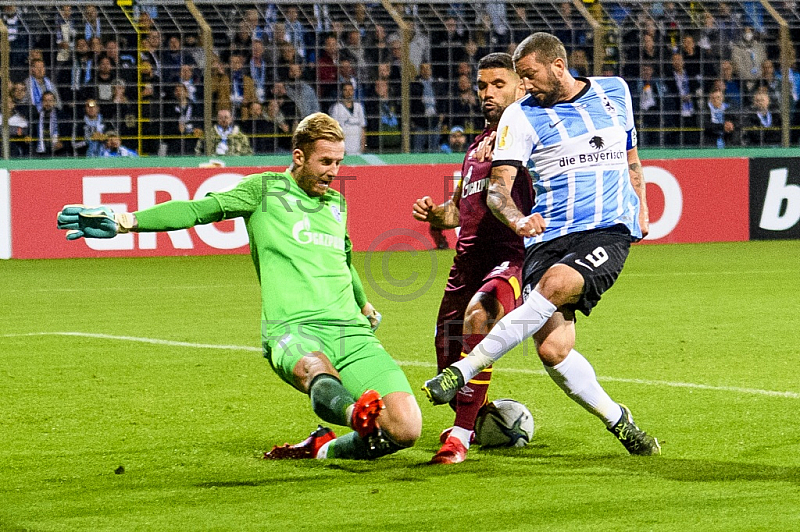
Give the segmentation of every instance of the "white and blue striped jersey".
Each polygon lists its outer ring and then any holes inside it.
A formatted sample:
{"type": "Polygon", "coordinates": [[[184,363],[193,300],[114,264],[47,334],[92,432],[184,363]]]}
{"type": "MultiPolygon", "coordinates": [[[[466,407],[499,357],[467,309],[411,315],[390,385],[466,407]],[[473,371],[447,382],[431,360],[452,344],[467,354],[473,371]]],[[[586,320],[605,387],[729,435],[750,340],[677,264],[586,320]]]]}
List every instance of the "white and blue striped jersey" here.
{"type": "Polygon", "coordinates": [[[618,77],[579,78],[587,86],[572,100],[545,108],[530,94],[505,109],[498,127],[498,135],[493,157],[494,165],[524,165],[529,169],[536,195],[532,213],[540,213],[547,224],[543,234],[525,239],[526,246],[556,238],[570,233],[624,224],[635,239],[643,237],[638,220],[639,200],[630,182],[627,151],[636,146],[636,136],[630,92],[626,82],[618,77]]]}

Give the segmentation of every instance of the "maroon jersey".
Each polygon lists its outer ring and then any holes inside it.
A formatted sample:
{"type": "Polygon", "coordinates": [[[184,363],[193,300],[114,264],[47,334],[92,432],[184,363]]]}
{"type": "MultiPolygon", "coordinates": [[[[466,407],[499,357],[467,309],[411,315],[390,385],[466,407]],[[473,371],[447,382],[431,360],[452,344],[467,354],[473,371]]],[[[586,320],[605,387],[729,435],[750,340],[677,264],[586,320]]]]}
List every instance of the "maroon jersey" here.
{"type": "MultiPolygon", "coordinates": [[[[524,258],[524,247],[522,238],[494,216],[486,203],[492,165],[491,161],[478,162],[474,157],[474,152],[480,142],[496,129],[488,128],[477,136],[469,147],[461,169],[461,195],[459,206],[460,231],[456,247],[457,258],[480,262],[488,260],[496,264],[506,260],[521,264],[524,258]]],[[[517,207],[523,213],[530,213],[533,203],[532,182],[526,169],[522,168],[513,185],[511,196],[517,207]]]]}

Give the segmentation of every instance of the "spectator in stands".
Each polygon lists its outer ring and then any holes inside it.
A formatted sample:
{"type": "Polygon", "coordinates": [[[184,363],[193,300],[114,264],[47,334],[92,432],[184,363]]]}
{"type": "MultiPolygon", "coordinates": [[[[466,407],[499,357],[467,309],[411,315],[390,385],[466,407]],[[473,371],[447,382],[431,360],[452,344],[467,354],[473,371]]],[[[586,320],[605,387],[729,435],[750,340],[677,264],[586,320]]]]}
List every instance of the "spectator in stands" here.
{"type": "Polygon", "coordinates": [[[508,19],[505,0],[501,0],[482,4],[476,4],[476,9],[483,8],[482,20],[487,28],[489,34],[489,38],[488,42],[490,46],[499,48],[508,45],[511,41],[511,28],[508,19]]]}
{"type": "Polygon", "coordinates": [[[704,127],[705,143],[718,148],[723,148],[732,146],[741,145],[741,138],[738,124],[736,122],[734,115],[729,106],[724,100],[724,95],[721,89],[716,89],[709,94],[709,98],[704,111],[704,127]]]}
{"type": "Polygon", "coordinates": [[[212,65],[211,69],[212,73],[211,85],[213,105],[212,111],[215,113],[222,109],[231,109],[231,85],[230,78],[226,71],[226,66],[218,56],[211,56],[212,65]]]}
{"type": "Polygon", "coordinates": [[[11,82],[10,91],[14,107],[20,110],[24,109],[30,104],[27,97],[28,93],[24,82],[18,81],[20,82],[11,82]]]}
{"type": "Polygon", "coordinates": [[[88,40],[89,47],[91,51],[95,57],[95,61],[105,51],[103,43],[100,38],[95,36],[88,40]]]}
{"type": "Polygon", "coordinates": [[[24,103],[34,106],[39,114],[42,109],[42,100],[45,92],[50,92],[54,99],[56,109],[60,110],[62,106],[61,100],[57,86],[46,76],[46,72],[44,60],[38,58],[32,60],[30,68],[30,76],[25,80],[26,94],[26,99],[24,103]]]}
{"type": "MultiPolygon", "coordinates": [[[[8,95],[7,104],[6,108],[10,110],[8,122],[9,129],[10,151],[10,156],[14,158],[27,156],[28,152],[28,145],[25,139],[28,135],[29,131],[29,122],[26,117],[27,113],[23,114],[22,109],[18,108],[13,93],[13,86],[12,93],[8,95]]],[[[0,123],[2,123],[2,113],[0,113],[0,123]]]]}
{"type": "Polygon", "coordinates": [[[413,35],[409,43],[409,53],[408,51],[409,60],[417,72],[423,62],[430,63],[430,41],[425,32],[420,28],[415,27],[413,30],[413,35]]]}
{"type": "Polygon", "coordinates": [[[10,66],[10,76],[12,81],[22,81],[26,75],[24,68],[29,47],[30,39],[26,28],[19,11],[15,5],[5,5],[1,7],[0,18],[7,27],[10,50],[9,62],[10,66]]]}
{"type": "Polygon", "coordinates": [[[278,81],[271,88],[271,99],[277,102],[281,113],[285,118],[287,124],[292,132],[302,118],[298,116],[297,105],[289,96],[284,82],[278,81]]]}
{"type": "Polygon", "coordinates": [[[83,36],[87,42],[96,37],[102,39],[102,27],[98,15],[98,8],[94,5],[89,5],[84,8],[83,17],[84,15],[84,27],[83,36]]]}
{"type": "Polygon", "coordinates": [[[203,117],[198,108],[190,99],[184,83],[175,83],[173,87],[173,101],[164,104],[163,125],[163,132],[166,138],[167,151],[168,155],[183,155],[190,154],[196,142],[195,130],[201,130],[203,117]]]}
{"type": "Polygon", "coordinates": [[[339,101],[330,108],[328,114],[340,124],[344,133],[345,149],[345,155],[351,155],[361,154],[366,144],[365,128],[367,124],[364,109],[361,103],[354,100],[354,88],[351,82],[343,82],[341,86],[341,95],[339,101]]]}
{"type": "MultiPolygon", "coordinates": [[[[226,109],[220,109],[217,114],[217,123],[213,126],[212,139],[212,153],[221,156],[226,155],[231,156],[248,155],[252,155],[252,148],[248,138],[233,121],[231,111],[226,109]]],[[[202,137],[198,140],[195,150],[195,155],[201,155],[205,154],[205,150],[204,145],[205,141],[202,137]]]]}
{"type": "Polygon", "coordinates": [[[168,39],[167,44],[167,48],[162,54],[162,81],[168,84],[172,84],[178,81],[180,77],[180,70],[182,65],[186,65],[195,66],[193,57],[182,49],[182,44],[178,35],[171,35],[168,39]]]}
{"type": "Polygon", "coordinates": [[[399,99],[401,91],[401,79],[393,77],[393,72],[392,65],[387,62],[382,62],[377,65],[375,79],[383,80],[387,82],[388,89],[390,97],[399,99]]]}
{"type": "Polygon", "coordinates": [[[126,137],[131,136],[138,135],[137,106],[127,97],[126,84],[122,79],[116,78],[112,83],[112,97],[111,101],[104,103],[100,103],[100,111],[107,125],[121,134],[126,137]]]}
{"type": "Polygon", "coordinates": [[[702,13],[702,26],[699,32],[697,46],[706,52],[707,56],[718,58],[724,53],[721,44],[721,40],[720,29],[715,17],[710,11],[707,10],[702,13]]]}
{"type": "Polygon", "coordinates": [[[184,44],[183,48],[189,56],[191,56],[195,66],[202,71],[205,67],[205,52],[196,34],[192,33],[187,33],[184,38],[184,44]]]}
{"type": "Polygon", "coordinates": [[[589,30],[584,19],[580,14],[575,12],[571,1],[562,1],[559,5],[559,11],[561,18],[553,33],[560,39],[568,51],[582,48],[588,51],[591,47],[589,40],[589,30]]]}
{"type": "Polygon", "coordinates": [[[353,61],[349,53],[341,53],[338,69],[338,78],[337,82],[340,87],[347,83],[352,84],[354,91],[354,99],[359,102],[363,102],[364,84],[365,80],[358,79],[356,70],[353,65],[353,61]]]}
{"type": "Polygon", "coordinates": [[[266,107],[263,116],[267,124],[267,130],[273,135],[278,135],[269,139],[272,153],[287,152],[291,150],[291,135],[293,130],[291,124],[281,110],[279,101],[271,99],[266,102],[266,107]]]}
{"type": "Polygon", "coordinates": [[[684,67],[683,56],[679,53],[673,53],[672,58],[672,70],[666,81],[669,97],[674,102],[667,106],[670,110],[675,109],[676,113],[669,119],[676,126],[681,128],[678,138],[670,137],[670,144],[679,144],[693,146],[698,146],[700,139],[697,120],[698,106],[697,95],[700,91],[701,87],[696,78],[690,78],[684,67]]]}
{"type": "MultiPolygon", "coordinates": [[[[203,85],[200,81],[195,70],[192,66],[186,64],[181,66],[179,83],[183,84],[186,89],[189,100],[196,105],[202,106],[204,102],[204,89],[203,85]]],[[[197,115],[202,115],[201,110],[197,115]]]]}
{"type": "Polygon", "coordinates": [[[299,19],[299,8],[291,5],[286,8],[284,24],[285,28],[285,37],[294,47],[297,53],[301,58],[305,59],[306,55],[305,47],[306,31],[304,25],[299,19]]]}
{"type": "Polygon", "coordinates": [[[439,147],[440,128],[443,121],[442,104],[442,90],[432,77],[432,69],[430,63],[422,63],[420,67],[419,77],[410,85],[411,100],[410,105],[410,118],[413,135],[412,142],[414,152],[420,153],[438,151],[439,147]]]}
{"type": "Polygon", "coordinates": [[[511,29],[511,45],[516,46],[532,33],[528,23],[531,18],[531,14],[528,13],[528,4],[523,2],[511,4],[514,11],[514,15],[510,21],[511,29]]]}
{"type": "MultiPolygon", "coordinates": [[[[116,77],[124,81],[128,87],[134,90],[137,82],[136,63],[136,59],[134,55],[120,52],[119,42],[113,38],[106,41],[105,46],[105,55],[111,60],[112,68],[114,69],[116,77]]],[[[135,97],[132,93],[127,95],[130,98],[135,97]]]]}
{"type": "Polygon", "coordinates": [[[101,154],[102,157],[138,157],[138,154],[133,150],[122,146],[120,135],[115,131],[111,130],[106,133],[106,139],[105,146],[101,154]]]}
{"type": "Polygon", "coordinates": [[[73,129],[72,142],[73,152],[75,156],[84,157],[97,157],[101,156],[105,140],[104,132],[106,128],[97,100],[92,99],[88,99],[84,106],[84,112],[81,120],[74,123],[73,129]]]}
{"type": "Polygon", "coordinates": [[[111,101],[113,94],[112,85],[117,78],[112,67],[111,59],[106,56],[102,56],[98,61],[92,93],[93,97],[103,103],[111,101]]]}
{"type": "Polygon", "coordinates": [[[307,82],[302,79],[302,69],[300,65],[296,63],[289,66],[288,76],[288,80],[285,86],[288,97],[294,101],[297,107],[297,116],[301,119],[313,113],[320,111],[320,106],[316,92],[307,82]]]}
{"type": "Polygon", "coordinates": [[[254,40],[251,45],[250,55],[248,63],[248,73],[254,84],[255,98],[258,102],[263,102],[266,97],[268,82],[271,77],[271,68],[265,59],[264,45],[262,40],[254,40]]]}
{"type": "MultiPolygon", "coordinates": [[[[367,34],[366,41],[364,45],[365,51],[365,58],[368,64],[376,64],[390,61],[390,54],[389,45],[387,39],[387,33],[385,27],[381,25],[375,25],[372,32],[367,34]]],[[[362,39],[364,39],[363,32],[362,39]]]]}
{"type": "Polygon", "coordinates": [[[336,99],[338,73],[339,53],[339,44],[335,34],[326,34],[323,39],[323,48],[317,57],[316,68],[317,90],[320,103],[323,108],[328,108],[336,99]]]}
{"type": "Polygon", "coordinates": [[[686,72],[689,77],[696,80],[702,88],[706,80],[714,79],[716,75],[712,61],[706,57],[705,52],[697,46],[694,37],[688,33],[684,33],[681,39],[681,48],[680,52],[683,57],[686,72]]]}
{"type": "Polygon", "coordinates": [[[155,29],[151,29],[145,38],[141,41],[142,50],[140,54],[140,61],[146,61],[150,63],[152,68],[153,73],[159,80],[163,80],[162,71],[162,41],[160,32],[155,29]]]}
{"type": "Polygon", "coordinates": [[[451,104],[448,119],[451,126],[458,126],[467,131],[474,131],[479,130],[483,123],[480,106],[472,80],[464,74],[458,77],[458,91],[451,104]]]}
{"type": "Polygon", "coordinates": [[[461,153],[465,152],[467,147],[465,131],[461,126],[456,126],[451,128],[448,137],[448,141],[440,146],[440,152],[450,154],[453,153],[461,153]]]}
{"type": "Polygon", "coordinates": [[[361,35],[357,29],[351,28],[345,32],[344,39],[344,44],[347,54],[350,59],[355,72],[354,77],[362,83],[367,83],[369,79],[369,73],[367,55],[362,43],[361,35]]]}
{"type": "Polygon", "coordinates": [[[281,42],[278,47],[278,52],[277,63],[274,74],[270,71],[270,79],[286,79],[288,75],[288,69],[290,65],[295,63],[302,64],[302,59],[296,51],[294,45],[288,42],[281,42]]]}
{"type": "Polygon", "coordinates": [[[773,102],[781,102],[782,94],[782,80],[776,73],[774,64],[770,59],[766,59],[762,62],[761,71],[756,90],[764,88],[769,92],[769,99],[773,102]]]}
{"type": "Polygon", "coordinates": [[[72,15],[72,6],[67,3],[63,3],[57,7],[55,18],[55,23],[56,33],[55,38],[58,51],[56,61],[60,63],[65,63],[70,60],[78,32],[77,33],[72,15]]]}
{"type": "Polygon", "coordinates": [[[258,11],[252,8],[246,10],[242,19],[239,23],[236,31],[232,40],[232,53],[237,53],[243,55],[248,55],[252,45],[252,40],[262,40],[266,37],[265,28],[260,25],[260,17],[258,11]]]}
{"type": "Polygon", "coordinates": [[[245,133],[251,140],[253,151],[255,155],[270,153],[274,152],[275,138],[269,136],[275,134],[272,124],[267,121],[264,115],[262,102],[255,101],[250,104],[248,115],[250,117],[242,123],[242,128],[245,133]]]}
{"type": "Polygon", "coordinates": [[[69,87],[67,98],[69,102],[82,102],[92,95],[94,83],[95,69],[94,55],[90,52],[87,40],[82,37],[78,37],[75,42],[75,47],[70,67],[60,69],[57,74],[57,82],[60,87],[69,87]]]}
{"type": "Polygon", "coordinates": [[[459,28],[455,16],[448,16],[444,21],[444,27],[432,34],[431,61],[434,77],[444,79],[451,79],[454,77],[455,65],[462,60],[464,53],[464,46],[466,38],[463,28],[459,28]]]}
{"type": "Polygon", "coordinates": [[[782,138],[781,127],[782,123],[780,113],[773,113],[769,90],[764,87],[760,87],[753,96],[753,104],[744,116],[743,127],[744,134],[742,139],[745,144],[751,146],[780,146],[782,138]]]}
{"type": "Polygon", "coordinates": [[[237,52],[230,55],[230,100],[231,104],[230,109],[233,115],[237,116],[241,115],[242,119],[247,119],[248,108],[251,102],[257,101],[254,82],[252,77],[250,77],[244,65],[245,63],[244,56],[237,52]]]}
{"type": "Polygon", "coordinates": [[[739,40],[743,32],[743,28],[740,15],[731,7],[729,2],[719,2],[718,7],[717,23],[720,31],[720,44],[725,58],[730,58],[730,53],[732,45],[739,40]]]}
{"type": "Polygon", "coordinates": [[[662,145],[662,129],[673,126],[672,117],[664,112],[669,106],[666,101],[668,96],[668,90],[664,80],[655,76],[655,69],[652,63],[642,63],[641,68],[641,77],[637,81],[635,85],[631,86],[634,116],[639,117],[640,125],[638,131],[639,145],[643,147],[657,147],[662,145]]]}
{"type": "Polygon", "coordinates": [[[401,133],[399,112],[400,102],[390,94],[388,80],[379,78],[375,80],[365,102],[365,110],[367,117],[367,127],[369,132],[376,134],[367,136],[367,146],[370,151],[381,153],[398,150],[401,146],[401,133]]]}
{"type": "Polygon", "coordinates": [[[141,115],[145,122],[141,126],[141,134],[151,137],[143,141],[141,148],[145,154],[156,154],[160,148],[160,142],[157,137],[160,135],[160,122],[162,105],[162,86],[160,78],[155,74],[152,64],[148,61],[141,61],[140,66],[140,77],[142,86],[140,91],[141,109],[141,115]]]}
{"type": "Polygon", "coordinates": [[[568,64],[570,73],[575,77],[579,76],[584,77],[591,75],[589,62],[586,53],[583,49],[574,49],[569,55],[568,64]]]}
{"type": "Polygon", "coordinates": [[[763,62],[767,58],[765,45],[759,42],[755,32],[752,27],[746,27],[742,33],[741,39],[733,44],[731,52],[731,60],[737,73],[745,83],[746,90],[749,94],[756,88],[761,71],[761,66],[763,62]]]}
{"type": "Polygon", "coordinates": [[[724,84],[724,91],[727,101],[740,108],[744,107],[744,98],[743,94],[744,90],[742,81],[735,73],[733,63],[729,60],[723,60],[720,64],[720,78],[724,84]]]}
{"type": "Polygon", "coordinates": [[[51,91],[47,90],[42,93],[39,104],[36,108],[37,120],[33,125],[35,137],[35,142],[30,151],[39,157],[50,156],[65,156],[67,153],[67,146],[61,139],[56,95],[51,91]]]}

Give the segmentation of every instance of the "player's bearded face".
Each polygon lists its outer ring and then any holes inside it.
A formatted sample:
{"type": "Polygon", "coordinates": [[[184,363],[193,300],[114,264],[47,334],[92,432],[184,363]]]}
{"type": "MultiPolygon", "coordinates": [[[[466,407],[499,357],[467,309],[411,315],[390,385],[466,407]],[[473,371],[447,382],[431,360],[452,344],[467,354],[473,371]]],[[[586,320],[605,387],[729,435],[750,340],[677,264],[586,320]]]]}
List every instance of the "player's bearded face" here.
{"type": "Polygon", "coordinates": [[[477,79],[478,95],[481,102],[481,109],[484,117],[488,123],[493,124],[498,123],[503,112],[507,107],[522,95],[518,93],[519,85],[519,79],[514,72],[503,68],[488,68],[479,70],[477,79]]]}
{"type": "Polygon", "coordinates": [[[329,190],[330,184],[337,176],[344,156],[344,141],[336,142],[324,140],[317,140],[311,147],[307,148],[307,154],[299,149],[294,150],[293,155],[294,168],[292,173],[299,187],[311,197],[318,197],[323,195],[329,190]]]}
{"type": "Polygon", "coordinates": [[[558,103],[562,96],[563,92],[563,85],[560,79],[555,74],[553,64],[544,64],[536,61],[533,54],[531,54],[520,59],[517,63],[517,72],[523,80],[523,84],[526,92],[538,100],[542,107],[550,107],[558,103]]]}

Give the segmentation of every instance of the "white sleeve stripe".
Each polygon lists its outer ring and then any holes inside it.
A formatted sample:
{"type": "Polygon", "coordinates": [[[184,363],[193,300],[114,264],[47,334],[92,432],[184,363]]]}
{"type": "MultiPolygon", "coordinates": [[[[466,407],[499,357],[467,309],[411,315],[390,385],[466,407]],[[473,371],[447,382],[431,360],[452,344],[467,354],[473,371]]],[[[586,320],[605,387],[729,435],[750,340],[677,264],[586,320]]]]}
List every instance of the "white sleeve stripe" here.
{"type": "Polygon", "coordinates": [[[576,172],[570,172],[567,174],[568,194],[564,225],[562,227],[560,233],[562,236],[567,234],[574,221],[574,213],[576,197],[576,172]]]}
{"type": "Polygon", "coordinates": [[[591,224],[589,228],[593,228],[600,224],[602,220],[604,203],[603,193],[604,191],[604,176],[605,172],[602,170],[597,170],[595,174],[595,211],[593,223],[591,224]]]}

